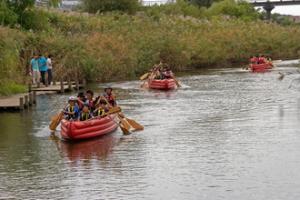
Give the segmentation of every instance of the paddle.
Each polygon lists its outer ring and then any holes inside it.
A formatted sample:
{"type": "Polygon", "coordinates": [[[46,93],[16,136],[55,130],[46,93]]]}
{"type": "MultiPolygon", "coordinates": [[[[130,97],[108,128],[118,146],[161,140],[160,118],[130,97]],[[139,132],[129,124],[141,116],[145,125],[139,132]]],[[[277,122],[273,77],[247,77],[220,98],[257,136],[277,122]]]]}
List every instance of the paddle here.
{"type": "MultiPolygon", "coordinates": [[[[56,115],[52,117],[51,118],[51,123],[49,125],[49,129],[53,132],[55,132],[56,129],[59,124],[63,118],[64,114],[64,112],[62,111],[56,115]]],[[[66,106],[65,106],[63,110],[65,110],[66,106]]]]}
{"type": "Polygon", "coordinates": [[[175,82],[177,86],[177,87],[181,87],[181,85],[175,77],[173,77],[173,79],[175,82]]]}
{"type": "MultiPolygon", "coordinates": [[[[145,128],[143,126],[138,123],[134,120],[125,118],[124,114],[121,114],[119,111],[118,117],[120,121],[120,123],[118,123],[119,127],[120,127],[124,134],[129,134],[130,132],[131,127],[135,130],[133,131],[142,130],[145,128]]],[[[104,99],[109,106],[109,103],[105,97],[104,99]]]]}
{"type": "Polygon", "coordinates": [[[100,116],[94,117],[90,119],[86,120],[88,121],[99,118],[102,118],[109,115],[118,113],[122,111],[121,108],[117,106],[118,107],[114,107],[110,108],[108,112],[106,112],[104,116],[100,116]]]}
{"type": "Polygon", "coordinates": [[[123,115],[125,114],[119,113],[118,116],[121,122],[124,126],[124,128],[128,129],[129,131],[131,127],[135,130],[132,131],[139,131],[144,130],[144,127],[140,124],[134,120],[132,119],[127,118],[123,115]]]}
{"type": "Polygon", "coordinates": [[[140,77],[140,80],[144,80],[148,78],[150,76],[150,72],[148,72],[146,73],[140,77]]]}

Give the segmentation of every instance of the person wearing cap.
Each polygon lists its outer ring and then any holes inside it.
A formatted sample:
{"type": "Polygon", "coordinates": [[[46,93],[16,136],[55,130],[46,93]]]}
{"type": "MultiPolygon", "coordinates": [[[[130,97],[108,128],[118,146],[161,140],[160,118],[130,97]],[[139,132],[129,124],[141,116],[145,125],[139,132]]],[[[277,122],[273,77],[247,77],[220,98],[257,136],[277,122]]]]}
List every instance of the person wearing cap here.
{"type": "Polygon", "coordinates": [[[69,99],[68,104],[64,111],[65,117],[65,119],[70,120],[77,120],[78,118],[79,112],[79,108],[76,102],[77,102],[77,98],[73,96],[69,97],[69,99]]]}
{"type": "Polygon", "coordinates": [[[110,87],[108,87],[104,89],[104,96],[105,98],[112,107],[118,106],[117,105],[116,98],[112,91],[114,90],[110,87]]]}
{"type": "Polygon", "coordinates": [[[89,104],[85,103],[83,106],[82,110],[80,114],[79,120],[81,121],[85,121],[92,118],[91,112],[90,111],[89,104]]]}

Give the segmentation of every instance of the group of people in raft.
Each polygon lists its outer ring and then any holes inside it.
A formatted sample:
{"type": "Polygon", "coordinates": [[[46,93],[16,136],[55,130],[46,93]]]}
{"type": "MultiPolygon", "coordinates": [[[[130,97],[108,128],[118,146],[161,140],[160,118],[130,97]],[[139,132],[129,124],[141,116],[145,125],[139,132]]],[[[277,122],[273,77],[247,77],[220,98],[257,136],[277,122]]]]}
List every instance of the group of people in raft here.
{"type": "Polygon", "coordinates": [[[147,78],[151,79],[162,80],[166,79],[170,79],[174,78],[174,75],[171,69],[167,64],[162,62],[161,60],[160,63],[156,65],[154,65],[152,69],[150,71],[151,75],[147,78]]]}
{"type": "Polygon", "coordinates": [[[73,96],[69,97],[68,101],[68,105],[66,107],[63,111],[64,113],[64,117],[66,120],[75,121],[85,121],[95,117],[104,117],[111,107],[113,107],[117,105],[115,96],[113,93],[113,89],[109,87],[104,89],[104,94],[94,98],[94,94],[92,90],[87,90],[85,93],[83,92],[78,93],[77,97],[73,96]]]}
{"type": "Polygon", "coordinates": [[[249,60],[250,64],[265,64],[272,63],[272,61],[271,57],[262,55],[258,55],[256,56],[251,56],[249,60]]]}

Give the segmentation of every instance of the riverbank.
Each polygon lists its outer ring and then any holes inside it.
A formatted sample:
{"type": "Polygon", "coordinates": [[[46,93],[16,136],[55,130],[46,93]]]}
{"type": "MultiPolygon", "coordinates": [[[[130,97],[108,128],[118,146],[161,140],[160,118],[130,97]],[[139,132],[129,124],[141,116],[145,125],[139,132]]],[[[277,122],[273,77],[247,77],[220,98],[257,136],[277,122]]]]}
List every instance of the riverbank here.
{"type": "Polygon", "coordinates": [[[140,12],[134,15],[115,13],[109,13],[98,15],[87,15],[83,13],[63,13],[55,11],[49,11],[39,10],[41,21],[35,25],[35,29],[28,31],[0,26],[0,53],[2,57],[0,61],[1,70],[0,75],[0,95],[7,95],[23,91],[9,89],[9,85],[14,84],[24,89],[23,84],[29,81],[26,75],[29,69],[28,63],[33,52],[37,52],[54,55],[54,69],[57,80],[73,77],[80,79],[85,78],[91,82],[95,81],[106,82],[112,80],[123,80],[134,79],[138,77],[162,59],[170,65],[175,72],[187,71],[191,69],[212,66],[229,66],[243,64],[247,62],[249,56],[260,53],[271,55],[275,59],[292,59],[300,56],[300,28],[296,26],[283,26],[273,23],[267,23],[259,20],[255,21],[247,21],[236,18],[218,18],[204,19],[172,14],[160,13],[150,14],[146,12],[140,12]]]}

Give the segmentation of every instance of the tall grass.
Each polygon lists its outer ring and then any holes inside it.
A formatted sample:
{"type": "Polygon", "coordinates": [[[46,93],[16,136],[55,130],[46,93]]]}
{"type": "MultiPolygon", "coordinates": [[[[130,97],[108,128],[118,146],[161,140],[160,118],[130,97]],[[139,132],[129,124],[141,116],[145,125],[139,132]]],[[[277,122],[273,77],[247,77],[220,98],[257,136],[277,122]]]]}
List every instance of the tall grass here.
{"type": "MultiPolygon", "coordinates": [[[[80,13],[62,13],[54,11],[41,11],[47,18],[48,23],[45,29],[33,31],[12,30],[4,27],[0,28],[0,88],[4,86],[7,79],[12,80],[16,83],[24,83],[26,73],[26,67],[33,52],[50,53],[54,55],[54,70],[58,78],[76,77],[102,81],[116,80],[134,78],[146,71],[161,59],[165,60],[176,71],[182,71],[193,68],[212,66],[236,65],[247,62],[249,56],[260,53],[269,54],[275,59],[298,58],[300,53],[300,28],[296,26],[287,26],[283,27],[274,23],[267,23],[257,20],[251,21],[240,18],[216,17],[206,18],[165,12],[161,13],[154,11],[161,8],[153,8],[154,10],[146,10],[135,15],[131,15],[116,13],[109,13],[98,15],[91,15],[80,13]]],[[[191,8],[186,8],[185,12],[191,8]]]]}

